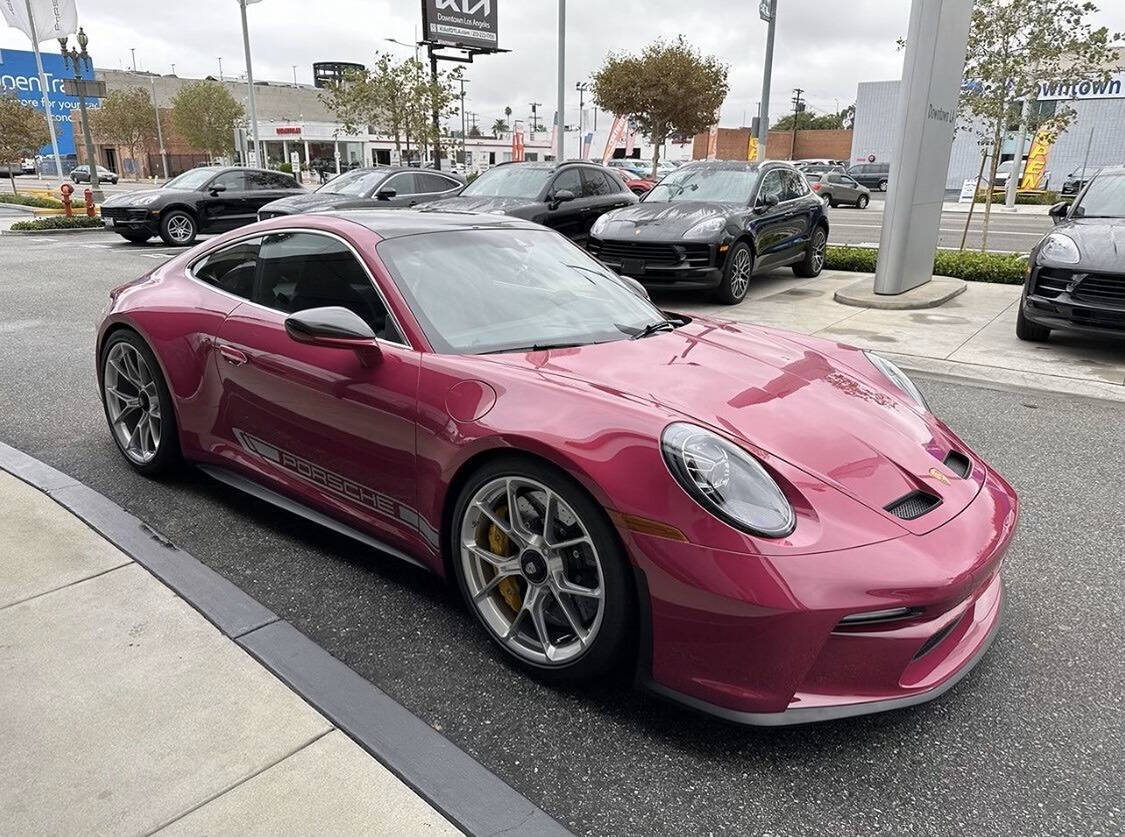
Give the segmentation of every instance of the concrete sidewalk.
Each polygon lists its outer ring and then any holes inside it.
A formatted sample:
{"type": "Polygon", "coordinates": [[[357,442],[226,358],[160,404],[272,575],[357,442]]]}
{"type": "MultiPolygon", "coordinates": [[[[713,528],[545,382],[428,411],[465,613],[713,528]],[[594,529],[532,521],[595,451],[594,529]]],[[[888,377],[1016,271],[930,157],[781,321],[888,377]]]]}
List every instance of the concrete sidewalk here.
{"type": "Polygon", "coordinates": [[[813,280],[796,279],[789,270],[753,278],[747,299],[738,306],[717,305],[690,294],[660,294],[654,301],[670,310],[693,311],[743,322],[773,326],[825,338],[884,353],[905,368],[984,384],[1037,389],[1125,401],[1125,340],[1091,338],[1056,330],[1046,343],[1028,343],[1015,337],[1015,319],[1022,288],[1017,286],[970,282],[965,292],[939,307],[925,310],[875,310],[842,305],[834,300],[834,292],[862,278],[863,274],[828,270],[813,280]]]}
{"type": "Polygon", "coordinates": [[[461,833],[401,781],[147,571],[46,495],[0,470],[0,776],[0,834],[418,834],[451,835],[461,833]]]}

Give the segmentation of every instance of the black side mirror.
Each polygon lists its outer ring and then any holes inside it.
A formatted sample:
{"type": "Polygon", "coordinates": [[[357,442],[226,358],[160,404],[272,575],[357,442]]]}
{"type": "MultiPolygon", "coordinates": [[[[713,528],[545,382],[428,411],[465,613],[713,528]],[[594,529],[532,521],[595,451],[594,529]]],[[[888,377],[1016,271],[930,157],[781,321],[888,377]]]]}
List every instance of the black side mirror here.
{"type": "Polygon", "coordinates": [[[293,314],[284,320],[286,331],[290,338],[300,343],[327,348],[349,349],[355,352],[364,366],[374,365],[382,355],[374,332],[368,323],[351,310],[338,306],[331,306],[304,310],[293,314]]]}
{"type": "Polygon", "coordinates": [[[778,196],[774,194],[770,194],[758,198],[755,208],[758,211],[766,211],[776,206],[781,202],[778,196]]]}
{"type": "Polygon", "coordinates": [[[553,207],[556,207],[562,203],[574,200],[576,197],[575,193],[570,190],[564,189],[554,192],[551,202],[553,207]]]}
{"type": "Polygon", "coordinates": [[[397,196],[397,190],[393,188],[382,188],[376,194],[376,200],[389,201],[397,196]]]}
{"type": "Polygon", "coordinates": [[[1048,213],[1056,225],[1066,218],[1071,204],[1065,201],[1060,201],[1051,206],[1048,213]]]}
{"type": "Polygon", "coordinates": [[[222,192],[225,192],[227,189],[226,185],[222,184],[213,184],[208,188],[212,195],[217,195],[222,192]]]}

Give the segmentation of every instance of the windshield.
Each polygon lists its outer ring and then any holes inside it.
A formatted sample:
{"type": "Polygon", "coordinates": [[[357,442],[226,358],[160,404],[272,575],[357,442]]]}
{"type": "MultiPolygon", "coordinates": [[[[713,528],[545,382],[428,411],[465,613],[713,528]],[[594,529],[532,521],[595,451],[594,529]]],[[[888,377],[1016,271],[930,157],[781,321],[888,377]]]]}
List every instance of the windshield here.
{"type": "Polygon", "coordinates": [[[652,304],[629,288],[626,282],[564,238],[549,230],[480,229],[429,233],[386,240],[378,245],[378,252],[435,350],[440,353],[473,354],[589,344],[624,339],[666,319],[652,304]]]}
{"type": "Polygon", "coordinates": [[[205,168],[190,170],[166,182],[162,188],[170,188],[188,190],[193,190],[197,189],[210,180],[216,173],[217,169],[205,168]]]}
{"type": "Polygon", "coordinates": [[[730,202],[748,204],[758,175],[756,171],[721,168],[710,166],[691,166],[678,169],[664,177],[659,184],[652,189],[643,200],[648,203],[657,202],[698,201],[730,202]]]}
{"type": "Polygon", "coordinates": [[[334,178],[316,191],[320,193],[367,197],[371,192],[387,175],[387,171],[352,170],[334,178]]]}
{"type": "Polygon", "coordinates": [[[1072,217],[1102,217],[1125,218],[1125,175],[1102,175],[1094,178],[1072,213],[1072,217]]]}
{"type": "Polygon", "coordinates": [[[490,170],[482,174],[461,192],[461,196],[492,197],[509,197],[535,199],[542,193],[553,173],[553,168],[532,168],[521,166],[502,166],[490,170]]]}

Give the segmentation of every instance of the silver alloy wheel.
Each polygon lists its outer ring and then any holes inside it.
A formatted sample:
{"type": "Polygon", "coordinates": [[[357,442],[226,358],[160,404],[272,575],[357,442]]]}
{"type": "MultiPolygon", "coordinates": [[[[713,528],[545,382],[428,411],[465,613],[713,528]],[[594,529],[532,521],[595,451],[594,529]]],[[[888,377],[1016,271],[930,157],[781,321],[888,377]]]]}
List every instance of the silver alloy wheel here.
{"type": "Polygon", "coordinates": [[[732,296],[739,299],[743,297],[748,287],[752,271],[752,258],[749,250],[743,247],[735,255],[734,263],[732,263],[730,284],[732,296]]]}
{"type": "Polygon", "coordinates": [[[572,663],[591,647],[601,625],[605,607],[604,579],[598,551],[588,530],[572,507],[557,492],[535,480],[518,476],[504,476],[489,481],[472,496],[460,525],[460,560],[466,585],[473,604],[489,629],[514,654],[536,665],[554,667],[572,663]]]}
{"type": "Polygon", "coordinates": [[[191,240],[194,230],[194,225],[190,218],[183,214],[177,214],[168,219],[166,226],[167,232],[170,238],[177,243],[185,243],[191,240]]]}
{"type": "Polygon", "coordinates": [[[825,262],[826,242],[826,237],[823,230],[818,230],[813,239],[812,266],[814,272],[819,272],[822,268],[825,262]]]}
{"type": "Polygon", "coordinates": [[[148,464],[159,451],[162,426],[159,393],[153,372],[140,352],[127,342],[118,342],[112,346],[107,356],[103,373],[103,392],[111,427],[122,450],[129,459],[138,464],[148,464]]]}

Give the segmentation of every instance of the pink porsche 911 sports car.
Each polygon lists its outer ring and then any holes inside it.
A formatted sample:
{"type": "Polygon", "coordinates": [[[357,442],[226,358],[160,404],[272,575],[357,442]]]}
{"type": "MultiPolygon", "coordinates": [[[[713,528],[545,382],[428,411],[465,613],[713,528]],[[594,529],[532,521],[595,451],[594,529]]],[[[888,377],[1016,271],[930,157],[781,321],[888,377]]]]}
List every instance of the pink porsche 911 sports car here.
{"type": "Polygon", "coordinates": [[[111,435],[130,465],[153,476],[185,460],[230,485],[453,580],[489,638],[517,663],[552,681],[591,678],[633,665],[639,682],[667,697],[738,722],[787,724],[864,714],[918,703],[944,693],[978,661],[998,629],[1003,601],[1000,567],[1017,521],[1017,498],[1010,485],[934,415],[911,380],[887,359],[831,342],[754,326],[662,312],[633,281],[621,278],[555,232],[518,219],[454,213],[357,211],[273,219],[215,238],[114,291],[96,343],[98,380],[111,435]]]}

